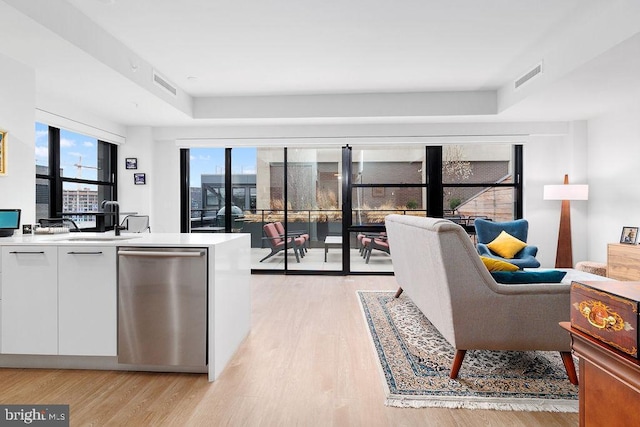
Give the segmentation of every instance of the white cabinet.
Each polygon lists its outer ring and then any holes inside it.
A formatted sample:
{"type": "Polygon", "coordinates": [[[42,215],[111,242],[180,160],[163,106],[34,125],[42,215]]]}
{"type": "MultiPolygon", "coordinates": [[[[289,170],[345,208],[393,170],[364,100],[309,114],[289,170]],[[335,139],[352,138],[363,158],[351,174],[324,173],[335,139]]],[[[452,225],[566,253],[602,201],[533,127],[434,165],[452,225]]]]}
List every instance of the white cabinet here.
{"type": "Polygon", "coordinates": [[[38,245],[34,246],[3,246],[0,259],[0,323],[1,353],[6,354],[22,354],[100,356],[117,356],[117,296],[116,247],[38,245]]]}
{"type": "Polygon", "coordinates": [[[112,356],[117,355],[117,295],[116,248],[105,246],[90,247],[84,246],[58,246],[58,330],[59,346],[58,351],[59,355],[112,356]]]}
{"type": "Polygon", "coordinates": [[[1,320],[2,352],[6,354],[58,354],[58,322],[57,247],[40,245],[38,246],[3,246],[1,259],[2,267],[2,301],[1,320]]]}
{"type": "Polygon", "coordinates": [[[2,253],[0,250],[0,355],[2,352],[2,264],[1,259],[2,259],[1,255],[2,253]]]}

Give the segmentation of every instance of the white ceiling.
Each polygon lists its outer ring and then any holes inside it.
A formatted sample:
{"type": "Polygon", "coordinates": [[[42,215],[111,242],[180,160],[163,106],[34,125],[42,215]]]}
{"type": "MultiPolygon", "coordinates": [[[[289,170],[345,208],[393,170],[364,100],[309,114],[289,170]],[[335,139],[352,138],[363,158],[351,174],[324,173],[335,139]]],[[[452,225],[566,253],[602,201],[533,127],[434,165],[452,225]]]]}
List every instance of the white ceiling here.
{"type": "MultiPolygon", "coordinates": [[[[630,38],[640,30],[638,2],[619,0],[396,0],[236,0],[0,0],[6,35],[0,43],[0,52],[35,67],[39,98],[73,103],[103,118],[127,125],[186,125],[212,123],[216,120],[193,119],[192,105],[200,99],[235,96],[269,96],[458,91],[495,91],[498,96],[497,113],[474,120],[561,120],[586,118],[602,112],[603,105],[627,102],[637,95],[638,49],[640,42],[630,38]],[[510,94],[512,82],[542,60],[546,77],[534,89],[510,94]],[[177,87],[183,97],[175,100],[161,94],[141,76],[146,69],[154,69],[177,87]],[[604,94],[591,106],[583,94],[596,89],[604,94]]],[[[424,120],[461,120],[454,117],[424,117],[424,120]]]]}
{"type": "Polygon", "coordinates": [[[353,0],[273,0],[269,1],[171,0],[117,0],[113,2],[89,0],[68,1],[160,70],[175,83],[194,96],[253,94],[325,93],[400,91],[462,90],[498,87],[514,76],[506,74],[509,63],[571,14],[576,7],[591,0],[484,1],[470,0],[425,1],[353,0]]]}

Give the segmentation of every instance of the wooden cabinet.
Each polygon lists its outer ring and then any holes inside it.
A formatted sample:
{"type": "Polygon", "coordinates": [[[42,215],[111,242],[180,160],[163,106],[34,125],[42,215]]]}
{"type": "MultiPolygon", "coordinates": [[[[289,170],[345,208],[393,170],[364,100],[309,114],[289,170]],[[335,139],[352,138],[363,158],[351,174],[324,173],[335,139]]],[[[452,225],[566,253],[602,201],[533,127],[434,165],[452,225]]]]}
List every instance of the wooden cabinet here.
{"type": "Polygon", "coordinates": [[[573,281],[571,285],[570,298],[571,308],[570,312],[571,326],[631,356],[638,358],[639,327],[640,287],[640,282],[620,281],[585,281],[581,282],[573,281]]]}
{"type": "Polygon", "coordinates": [[[633,419],[637,419],[640,405],[640,361],[612,348],[570,326],[569,322],[564,322],[560,325],[571,333],[573,353],[579,358],[579,412],[580,426],[619,426],[634,425],[633,419]]]}
{"type": "Polygon", "coordinates": [[[2,352],[6,354],[57,354],[58,350],[57,248],[50,246],[2,246],[2,267],[2,352]]]}
{"type": "Polygon", "coordinates": [[[608,244],[607,253],[607,276],[612,279],[624,281],[640,281],[640,246],[628,244],[608,244]]]}
{"type": "Polygon", "coordinates": [[[58,301],[59,323],[58,327],[59,349],[58,353],[62,355],[117,356],[117,296],[116,247],[60,246],[58,250],[58,301]]]}

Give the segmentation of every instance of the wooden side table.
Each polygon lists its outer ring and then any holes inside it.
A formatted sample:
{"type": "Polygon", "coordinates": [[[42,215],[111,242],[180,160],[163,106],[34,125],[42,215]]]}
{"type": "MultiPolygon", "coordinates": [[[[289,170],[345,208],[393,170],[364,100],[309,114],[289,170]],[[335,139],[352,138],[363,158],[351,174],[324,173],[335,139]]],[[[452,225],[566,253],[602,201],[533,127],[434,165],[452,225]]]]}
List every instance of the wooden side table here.
{"type": "Polygon", "coordinates": [[[572,342],[573,353],[579,358],[579,414],[580,426],[621,426],[634,425],[639,422],[640,394],[640,362],[636,359],[621,352],[571,327],[569,322],[561,322],[560,326],[571,334],[572,342]]]}
{"type": "Polygon", "coordinates": [[[617,280],[624,281],[640,281],[640,245],[624,244],[612,244],[607,245],[607,277],[617,280]]]}

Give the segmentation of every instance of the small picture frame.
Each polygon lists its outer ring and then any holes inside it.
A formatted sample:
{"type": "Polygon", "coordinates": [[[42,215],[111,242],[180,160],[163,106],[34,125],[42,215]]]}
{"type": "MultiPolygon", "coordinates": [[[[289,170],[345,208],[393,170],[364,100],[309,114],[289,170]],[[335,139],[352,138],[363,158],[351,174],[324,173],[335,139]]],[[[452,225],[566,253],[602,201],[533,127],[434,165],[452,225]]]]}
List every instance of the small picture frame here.
{"type": "Polygon", "coordinates": [[[25,234],[32,234],[33,232],[32,224],[23,224],[22,227],[22,233],[25,234]]]}
{"type": "Polygon", "coordinates": [[[638,235],[638,227],[623,226],[621,237],[620,239],[620,243],[629,244],[635,245],[637,243],[638,235]]]}
{"type": "Polygon", "coordinates": [[[145,185],[146,183],[146,174],[144,173],[135,173],[134,176],[134,184],[137,185],[145,185]]]}
{"type": "Polygon", "coordinates": [[[125,166],[127,170],[133,170],[137,169],[137,158],[126,158],[125,161],[125,166]]]}
{"type": "Polygon", "coordinates": [[[6,175],[7,171],[7,145],[6,141],[7,137],[7,132],[0,130],[0,175],[6,175]]]}

